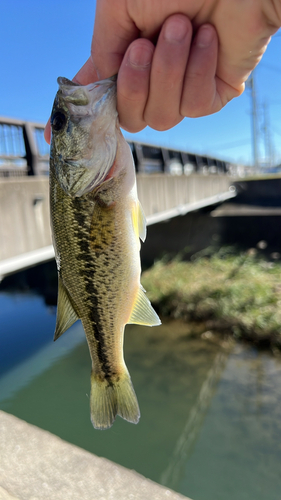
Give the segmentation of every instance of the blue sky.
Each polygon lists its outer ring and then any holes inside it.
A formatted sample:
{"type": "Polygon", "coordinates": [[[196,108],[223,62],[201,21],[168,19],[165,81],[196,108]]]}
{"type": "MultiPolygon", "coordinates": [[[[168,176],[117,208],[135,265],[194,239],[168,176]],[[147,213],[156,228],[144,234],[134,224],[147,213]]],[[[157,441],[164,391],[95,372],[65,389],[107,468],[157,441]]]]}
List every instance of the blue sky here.
{"type": "MultiPolygon", "coordinates": [[[[51,0],[47,2],[35,0],[1,0],[0,7],[1,28],[0,33],[0,65],[1,69],[0,92],[0,115],[45,123],[49,115],[57,86],[56,80],[59,75],[72,78],[77,71],[89,56],[95,9],[95,0],[51,0]]],[[[157,132],[148,128],[137,134],[125,134],[127,137],[146,142],[213,156],[244,164],[252,164],[251,115],[250,93],[248,89],[242,96],[232,101],[220,112],[212,116],[196,119],[186,119],[172,130],[165,132],[157,132]]],[[[275,163],[281,162],[281,56],[281,31],[273,38],[262,61],[256,71],[256,82],[259,118],[259,155],[261,160],[265,158],[264,137],[264,102],[267,107],[267,126],[271,142],[272,155],[275,163]]]]}

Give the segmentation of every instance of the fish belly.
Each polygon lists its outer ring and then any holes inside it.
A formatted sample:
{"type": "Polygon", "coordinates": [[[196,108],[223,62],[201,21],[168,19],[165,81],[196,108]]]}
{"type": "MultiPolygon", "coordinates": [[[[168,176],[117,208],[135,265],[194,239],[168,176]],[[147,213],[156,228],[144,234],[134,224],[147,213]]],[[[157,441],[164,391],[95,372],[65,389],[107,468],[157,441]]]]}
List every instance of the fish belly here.
{"type": "Polygon", "coordinates": [[[133,387],[123,357],[123,344],[124,326],[129,320],[131,309],[140,285],[139,243],[131,227],[129,200],[122,200],[111,208],[101,206],[88,195],[77,198],[70,198],[61,188],[54,177],[51,181],[51,214],[59,277],[69,296],[77,315],[81,319],[86,335],[92,360],[91,393],[91,416],[94,427],[103,429],[110,427],[118,414],[127,420],[136,423],[139,419],[139,408],[133,387]]]}

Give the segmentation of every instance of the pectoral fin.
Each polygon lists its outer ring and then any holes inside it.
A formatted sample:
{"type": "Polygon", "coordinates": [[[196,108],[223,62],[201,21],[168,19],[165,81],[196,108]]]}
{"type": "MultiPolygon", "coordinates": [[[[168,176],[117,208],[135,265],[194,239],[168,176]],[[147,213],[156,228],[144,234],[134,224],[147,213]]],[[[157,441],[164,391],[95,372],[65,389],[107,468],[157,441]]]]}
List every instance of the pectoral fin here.
{"type": "Polygon", "coordinates": [[[144,243],[146,236],[146,219],[144,214],[143,209],[139,201],[134,205],[134,207],[132,213],[132,217],[133,225],[135,233],[139,239],[140,238],[144,243]]]}
{"type": "Polygon", "coordinates": [[[54,340],[56,340],[75,322],[79,319],[78,315],[75,311],[68,293],[59,275],[58,278],[58,299],[57,310],[56,327],[54,336],[54,340]]]}
{"type": "Polygon", "coordinates": [[[162,324],[160,319],[152,307],[150,302],[148,298],[147,298],[143,289],[139,287],[139,289],[134,306],[133,310],[129,319],[128,324],[138,324],[148,326],[156,326],[162,324]]]}
{"type": "Polygon", "coordinates": [[[140,202],[138,202],[138,221],[139,235],[140,239],[144,242],[146,238],[146,220],[144,212],[140,202]]]}

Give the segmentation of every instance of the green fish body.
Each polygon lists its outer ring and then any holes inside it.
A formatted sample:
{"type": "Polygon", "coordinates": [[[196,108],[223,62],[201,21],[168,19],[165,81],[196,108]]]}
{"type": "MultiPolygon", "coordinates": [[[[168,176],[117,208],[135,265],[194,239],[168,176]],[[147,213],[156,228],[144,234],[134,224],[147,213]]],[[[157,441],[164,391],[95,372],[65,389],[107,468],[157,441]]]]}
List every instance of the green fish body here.
{"type": "Polygon", "coordinates": [[[137,423],[140,415],[137,399],[123,357],[123,344],[124,328],[127,323],[136,323],[151,326],[161,324],[159,319],[145,295],[140,283],[140,238],[144,241],[146,232],[145,218],[137,196],[135,172],[131,151],[120,131],[116,109],[116,84],[113,78],[83,87],[60,77],[60,88],[55,99],[51,118],[52,136],[50,163],[50,201],[52,229],[58,272],[58,304],[55,340],[77,320],[81,319],[86,335],[92,361],[91,390],[90,406],[92,422],[95,428],[105,429],[111,426],[117,414],[130,422],[137,423]]]}

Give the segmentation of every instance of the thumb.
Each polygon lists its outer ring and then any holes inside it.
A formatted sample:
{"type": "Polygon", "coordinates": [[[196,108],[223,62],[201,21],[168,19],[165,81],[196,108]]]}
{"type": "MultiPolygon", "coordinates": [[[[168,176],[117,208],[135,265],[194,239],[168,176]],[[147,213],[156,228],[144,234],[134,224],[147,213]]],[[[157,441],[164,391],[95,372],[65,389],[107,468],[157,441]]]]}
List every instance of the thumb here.
{"type": "Polygon", "coordinates": [[[91,47],[91,56],[75,76],[74,81],[84,85],[102,79],[110,77],[117,73],[121,65],[125,53],[131,42],[139,37],[139,31],[127,10],[127,0],[97,0],[94,30],[91,47]]]}
{"type": "MultiPolygon", "coordinates": [[[[84,85],[112,76],[118,72],[125,53],[131,42],[139,36],[139,31],[132,19],[127,12],[126,0],[97,0],[94,30],[91,47],[91,55],[72,80],[75,82],[84,85]]],[[[50,145],[51,134],[50,119],[45,128],[45,139],[50,145]]]]}

